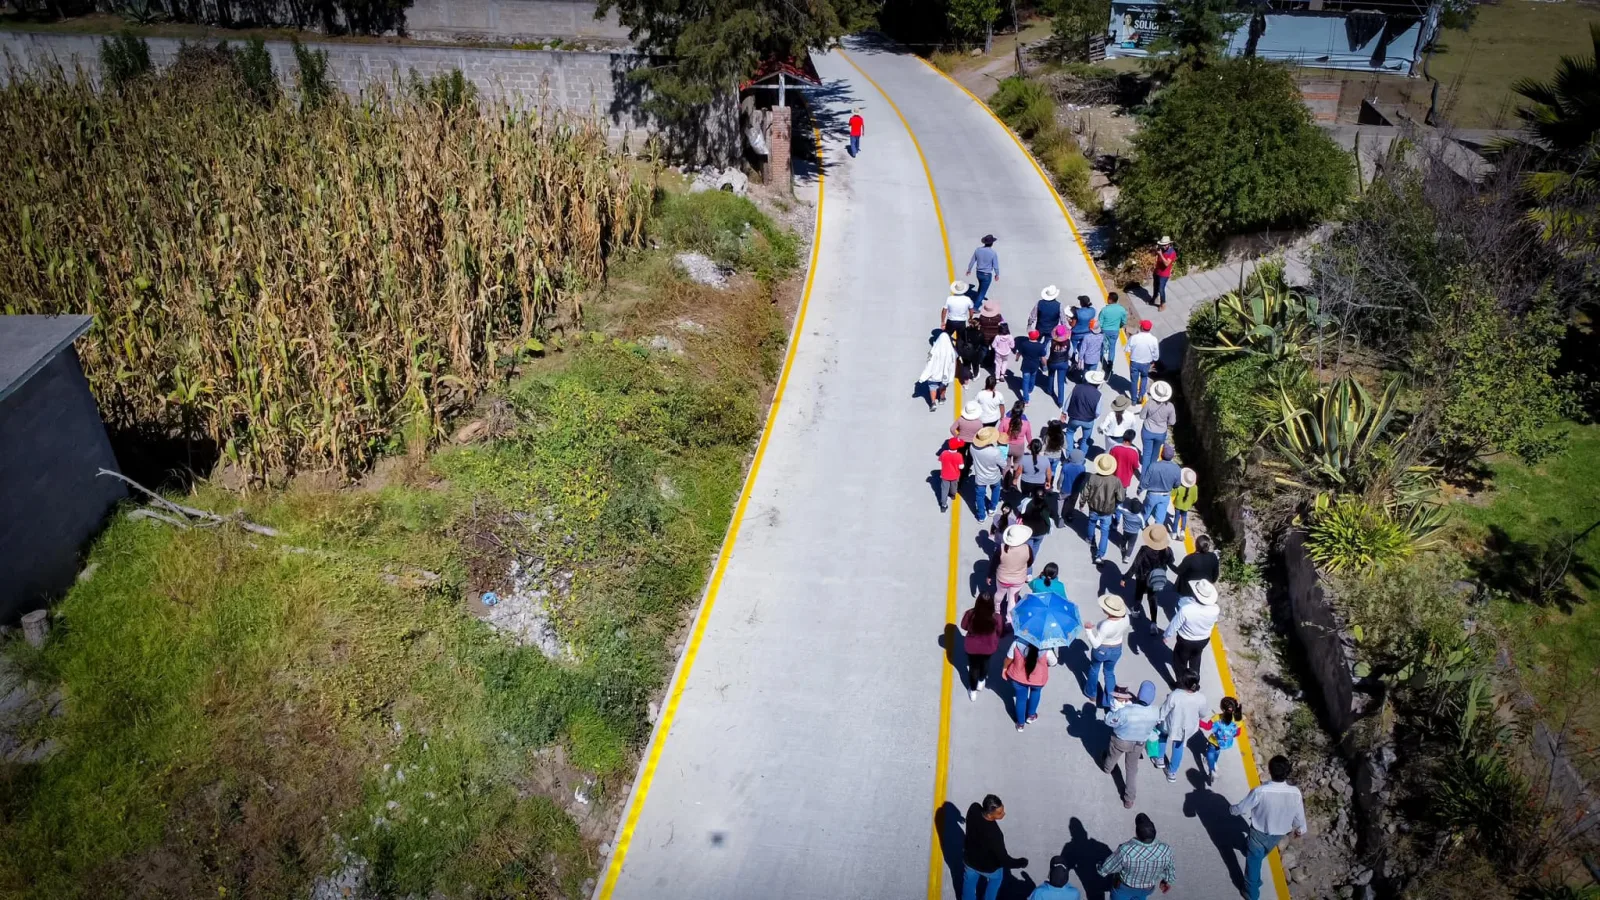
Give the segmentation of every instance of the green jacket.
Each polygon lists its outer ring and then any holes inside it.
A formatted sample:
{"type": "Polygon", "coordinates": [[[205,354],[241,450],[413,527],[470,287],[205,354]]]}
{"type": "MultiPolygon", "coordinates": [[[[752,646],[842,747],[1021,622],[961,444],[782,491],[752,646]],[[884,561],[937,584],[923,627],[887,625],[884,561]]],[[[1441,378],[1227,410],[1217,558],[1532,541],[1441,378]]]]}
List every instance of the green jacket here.
{"type": "Polygon", "coordinates": [[[1092,512],[1098,514],[1109,514],[1114,513],[1124,498],[1124,487],[1115,475],[1103,475],[1096,473],[1091,475],[1084,492],[1084,496],[1087,508],[1092,512]]]}

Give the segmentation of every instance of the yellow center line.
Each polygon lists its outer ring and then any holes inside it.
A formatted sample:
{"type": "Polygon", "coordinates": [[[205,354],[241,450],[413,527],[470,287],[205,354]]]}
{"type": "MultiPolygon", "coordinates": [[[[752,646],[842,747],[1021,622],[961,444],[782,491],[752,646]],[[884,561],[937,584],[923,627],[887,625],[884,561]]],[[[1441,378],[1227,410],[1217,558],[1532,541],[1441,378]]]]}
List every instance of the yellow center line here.
{"type": "Polygon", "coordinates": [[[687,645],[657,723],[626,815],[615,841],[609,866],[596,896],[598,900],[611,900],[679,705],[719,592],[767,448],[794,364],[818,267],[824,208],[825,169],[820,158],[822,144],[820,132],[814,129],[815,144],[818,149],[818,188],[812,251],[803,293],[792,329],[782,371],[770,404],[768,415],[687,645]]]}
{"type": "MultiPolygon", "coordinates": [[[[956,623],[958,605],[961,504],[958,499],[952,505],[950,518],[946,594],[945,658],[941,660],[939,728],[935,762],[934,809],[937,813],[944,805],[947,792],[951,702],[953,687],[953,668],[950,662],[951,644],[956,638],[956,623]]],[[[886,91],[841,48],[838,52],[883,98],[899,119],[911,141],[924,171],[939,227],[949,281],[954,281],[954,264],[946,226],[928,161],[907,119],[886,91]]],[[[937,819],[931,824],[931,835],[927,892],[928,900],[941,900],[944,869],[937,819]]],[[[961,383],[958,379],[951,387],[954,414],[962,407],[961,383]]]]}

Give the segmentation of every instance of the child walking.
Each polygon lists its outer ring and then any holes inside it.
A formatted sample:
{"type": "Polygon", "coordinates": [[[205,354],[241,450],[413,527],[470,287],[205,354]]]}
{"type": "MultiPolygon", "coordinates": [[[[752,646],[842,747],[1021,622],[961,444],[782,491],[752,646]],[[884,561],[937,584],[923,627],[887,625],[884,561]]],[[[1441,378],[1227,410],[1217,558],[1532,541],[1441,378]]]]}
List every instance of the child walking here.
{"type": "Polygon", "coordinates": [[[1229,696],[1222,699],[1220,704],[1221,709],[1206,720],[1201,720],[1200,727],[1208,742],[1205,754],[1207,771],[1206,776],[1208,786],[1215,782],[1218,761],[1222,751],[1233,748],[1242,727],[1243,718],[1241,705],[1236,698],[1229,696]]]}
{"type": "Polygon", "coordinates": [[[941,481],[939,499],[941,512],[947,512],[951,500],[959,496],[959,482],[962,475],[966,460],[964,452],[965,442],[958,437],[950,437],[938,454],[941,481]]]}
{"type": "Polygon", "coordinates": [[[992,348],[994,355],[994,375],[1003,382],[1008,378],[1010,361],[1015,351],[1015,339],[1011,333],[1009,324],[1002,322],[999,327],[999,332],[993,341],[992,348]]]}
{"type": "Polygon", "coordinates": [[[995,612],[993,595],[986,591],[977,596],[973,606],[964,614],[960,624],[964,634],[963,645],[968,661],[969,700],[976,701],[979,692],[985,688],[988,670],[992,656],[999,648],[1000,626],[995,612]]]}
{"type": "Polygon", "coordinates": [[[1119,508],[1118,524],[1120,532],[1118,542],[1122,552],[1122,563],[1127,564],[1131,559],[1139,533],[1143,530],[1143,503],[1138,497],[1129,496],[1119,508]]]}

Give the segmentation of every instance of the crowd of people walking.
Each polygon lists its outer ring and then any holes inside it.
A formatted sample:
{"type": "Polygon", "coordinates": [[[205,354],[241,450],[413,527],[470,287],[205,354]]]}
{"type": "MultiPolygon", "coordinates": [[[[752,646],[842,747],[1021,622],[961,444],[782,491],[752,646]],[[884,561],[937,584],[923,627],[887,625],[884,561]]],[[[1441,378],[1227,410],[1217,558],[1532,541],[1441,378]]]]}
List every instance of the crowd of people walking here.
{"type": "MultiPolygon", "coordinates": [[[[1081,668],[1086,708],[1106,731],[1109,748],[1099,765],[1108,776],[1120,767],[1123,806],[1135,809],[1139,771],[1145,759],[1177,783],[1187,749],[1198,778],[1212,785],[1222,755],[1235,747],[1246,718],[1237,698],[1221,696],[1215,706],[1202,690],[1202,658],[1223,610],[1217,589],[1221,565],[1210,538],[1198,534],[1182,557],[1199,491],[1197,472],[1181,465],[1171,436],[1180,419],[1172,386],[1160,376],[1160,345],[1150,320],[1137,320],[1114,292],[1099,306],[1087,295],[1065,303],[1057,286],[1046,286],[1015,329],[993,293],[1001,275],[995,235],[986,235],[967,266],[978,283],[952,282],[918,383],[931,411],[941,408],[958,382],[968,396],[938,449],[937,496],[941,512],[969,497],[991,557],[960,624],[968,698],[977,701],[994,677],[1010,684],[1002,693],[1019,733],[1035,722],[1053,668],[1081,668]],[[1117,683],[1117,664],[1130,649],[1152,660],[1171,659],[1166,697],[1150,679],[1132,688],[1117,683]],[[1102,585],[1092,621],[1083,621],[1060,576],[1067,566],[1090,566],[1102,585]],[[1088,545],[1088,559],[1048,561],[1051,535],[1076,530],[1088,545]],[[1114,383],[1118,353],[1126,353],[1128,377],[1114,383]],[[1047,394],[1055,408],[1041,414],[1034,393],[1047,394]],[[1163,603],[1176,600],[1163,625],[1163,603]]],[[[1269,764],[1270,779],[1229,809],[1248,823],[1243,896],[1259,897],[1262,860],[1285,835],[1305,833],[1304,813],[1283,756],[1269,764]]],[[[1145,897],[1176,882],[1176,862],[1149,815],[1139,812],[1133,837],[1099,865],[1099,874],[1114,879],[1113,900],[1145,897]]],[[[998,823],[1006,813],[998,797],[989,794],[966,816],[964,900],[994,899],[1006,870],[1028,865],[1007,855],[998,823]]],[[[1039,898],[1077,898],[1064,862],[1053,859],[1048,877],[1032,895],[1039,898]]],[[[1154,301],[1164,305],[1164,281],[1174,257],[1168,241],[1160,249],[1154,301]]]]}

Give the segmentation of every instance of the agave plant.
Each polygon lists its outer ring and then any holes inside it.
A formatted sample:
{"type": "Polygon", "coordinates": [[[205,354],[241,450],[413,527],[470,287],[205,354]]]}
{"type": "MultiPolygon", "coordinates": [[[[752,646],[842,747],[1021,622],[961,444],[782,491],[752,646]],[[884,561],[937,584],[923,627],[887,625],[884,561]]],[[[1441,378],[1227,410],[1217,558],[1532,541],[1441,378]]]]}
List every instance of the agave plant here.
{"type": "Polygon", "coordinates": [[[1301,358],[1307,346],[1332,323],[1332,317],[1321,310],[1318,298],[1285,284],[1279,268],[1251,278],[1244,292],[1229,293],[1218,301],[1219,326],[1216,335],[1216,345],[1196,348],[1205,351],[1230,354],[1253,354],[1276,360],[1301,358]]]}
{"type": "Polygon", "coordinates": [[[1306,489],[1362,493],[1369,478],[1391,454],[1386,450],[1400,435],[1390,435],[1396,416],[1396,397],[1400,383],[1392,381],[1376,398],[1351,376],[1343,376],[1318,392],[1310,408],[1299,405],[1281,385],[1278,400],[1280,420],[1269,432],[1282,459],[1268,464],[1289,474],[1277,476],[1278,483],[1306,489]]]}

